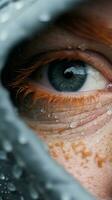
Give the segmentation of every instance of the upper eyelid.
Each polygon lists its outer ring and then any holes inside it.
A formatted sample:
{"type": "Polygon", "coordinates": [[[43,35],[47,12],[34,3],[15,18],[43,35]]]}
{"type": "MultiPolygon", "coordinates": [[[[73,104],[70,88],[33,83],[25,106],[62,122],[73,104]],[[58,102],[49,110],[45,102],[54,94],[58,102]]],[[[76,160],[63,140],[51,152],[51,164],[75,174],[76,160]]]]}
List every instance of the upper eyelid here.
{"type": "MultiPolygon", "coordinates": [[[[103,71],[103,74],[111,83],[112,79],[112,65],[107,58],[100,53],[91,51],[90,50],[82,51],[78,49],[73,49],[67,50],[69,49],[58,50],[54,49],[56,50],[51,50],[46,52],[37,54],[31,58],[31,59],[27,61],[26,67],[19,70],[18,75],[11,85],[12,87],[16,85],[16,86],[20,84],[23,80],[24,81],[28,80],[28,78],[35,70],[41,66],[49,63],[55,60],[56,60],[56,53],[57,55],[57,59],[60,59],[60,57],[63,53],[64,54],[62,58],[61,56],[61,60],[63,59],[67,59],[68,56],[68,59],[75,59],[76,56],[78,56],[78,53],[83,56],[79,58],[81,59],[84,59],[84,55],[86,57],[83,61],[87,62],[87,60],[88,60],[89,64],[94,66],[97,65],[96,69],[98,70],[97,67],[98,67],[100,72],[102,73],[103,71]],[[102,66],[102,67],[97,63],[93,63],[96,61],[94,61],[93,56],[95,56],[97,57],[97,61],[99,61],[102,66]],[[55,58],[53,57],[55,54],[55,58]],[[105,65],[104,67],[104,63],[105,61],[105,65]],[[87,58],[88,55],[88,59],[87,58]],[[101,67],[102,69],[100,69],[101,67]]],[[[25,65],[24,63],[23,65],[25,65]]]]}
{"type": "MultiPolygon", "coordinates": [[[[42,63],[43,65],[45,64],[49,64],[50,62],[60,59],[58,60],[67,59],[76,59],[74,58],[79,54],[76,53],[83,54],[85,54],[90,58],[96,57],[94,59],[98,58],[97,59],[97,61],[101,61],[102,60],[102,70],[106,72],[106,73],[109,77],[110,81],[112,81],[112,64],[108,58],[102,54],[96,51],[87,50],[83,51],[78,48],[72,49],[68,49],[62,48],[64,49],[58,49],[50,50],[43,52],[40,53],[35,55],[33,58],[34,59],[34,63],[37,63],[38,68],[40,66],[41,66],[41,62],[44,62],[42,63]],[[57,54],[59,53],[61,57],[61,58],[57,56],[58,57],[52,58],[57,54]],[[63,53],[67,54],[62,56],[62,52],[63,53]],[[48,62],[46,62],[47,58],[48,55],[48,62]],[[104,70],[105,67],[108,71],[104,70]],[[41,59],[40,60],[40,61],[37,60],[41,59]],[[76,56],[75,54],[76,54],[77,54],[76,56]],[[109,74],[110,72],[110,76],[109,74]]],[[[81,56],[81,58],[77,58],[79,59],[83,59],[85,60],[83,61],[88,62],[91,60],[89,59],[85,59],[81,56]]],[[[96,69],[100,71],[101,69],[97,68],[96,69]]],[[[95,67],[94,64],[93,62],[93,67],[95,67]]],[[[91,61],[90,64],[92,65],[91,61]]],[[[30,64],[30,61],[29,62],[30,64]]]]}

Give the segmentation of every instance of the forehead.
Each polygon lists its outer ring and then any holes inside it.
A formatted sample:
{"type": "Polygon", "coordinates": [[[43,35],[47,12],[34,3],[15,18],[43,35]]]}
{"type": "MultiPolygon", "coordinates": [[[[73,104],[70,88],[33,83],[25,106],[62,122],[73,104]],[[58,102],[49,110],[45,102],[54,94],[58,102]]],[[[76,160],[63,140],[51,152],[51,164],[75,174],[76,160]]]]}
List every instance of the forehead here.
{"type": "MultiPolygon", "coordinates": [[[[105,23],[107,23],[108,27],[111,23],[112,25],[112,0],[89,0],[87,1],[86,1],[81,5],[77,8],[76,13],[82,14],[80,15],[84,17],[88,17],[88,19],[89,21],[89,18],[92,19],[96,20],[96,24],[98,19],[98,21],[100,20],[105,23]]],[[[75,17],[75,12],[73,14],[75,17]]]]}
{"type": "MultiPolygon", "coordinates": [[[[74,40],[75,36],[81,37],[85,40],[86,39],[90,39],[91,46],[94,42],[96,47],[98,43],[98,42],[104,45],[108,48],[112,47],[112,0],[84,0],[84,3],[80,4],[77,8],[73,8],[70,12],[63,15],[50,27],[48,27],[48,30],[44,32],[39,35],[37,35],[28,43],[29,44],[24,46],[23,50],[25,55],[30,56],[36,52],[43,52],[43,51],[55,48],[68,46],[72,44],[74,48],[74,40]]],[[[77,45],[76,40],[75,41],[76,45],[75,46],[77,45]]],[[[110,49],[108,53],[109,54],[110,53],[110,49]]]]}

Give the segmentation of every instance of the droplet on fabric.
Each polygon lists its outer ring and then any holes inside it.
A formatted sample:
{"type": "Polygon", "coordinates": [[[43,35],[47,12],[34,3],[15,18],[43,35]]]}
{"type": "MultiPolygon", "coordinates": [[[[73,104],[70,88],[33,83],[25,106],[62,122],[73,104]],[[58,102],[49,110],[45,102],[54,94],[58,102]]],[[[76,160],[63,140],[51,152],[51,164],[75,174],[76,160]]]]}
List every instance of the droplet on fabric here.
{"type": "Polygon", "coordinates": [[[8,13],[5,13],[1,15],[0,18],[0,23],[4,23],[9,20],[10,17],[8,13]]]}
{"type": "Polygon", "coordinates": [[[3,30],[0,34],[0,41],[6,41],[8,38],[8,33],[4,31],[3,30]]]}
{"type": "Polygon", "coordinates": [[[8,182],[7,187],[10,192],[15,192],[16,191],[16,187],[13,183],[9,183],[8,182]]]}
{"type": "Polygon", "coordinates": [[[3,145],[4,150],[7,152],[12,152],[13,148],[11,143],[9,142],[11,141],[5,140],[4,140],[2,145],[3,145]]]}
{"type": "Polygon", "coordinates": [[[23,8],[24,4],[23,2],[16,2],[14,5],[17,10],[19,10],[23,8]]]}
{"type": "Polygon", "coordinates": [[[5,180],[6,177],[5,176],[2,172],[0,175],[0,180],[5,180]]]}
{"type": "Polygon", "coordinates": [[[13,176],[17,179],[19,179],[21,176],[23,171],[22,168],[17,165],[14,165],[13,169],[12,170],[13,176]]]}
{"type": "Polygon", "coordinates": [[[19,134],[18,142],[21,144],[26,144],[28,142],[26,137],[25,136],[21,134],[20,136],[19,134]]]}
{"type": "Polygon", "coordinates": [[[41,14],[40,19],[41,22],[49,22],[51,19],[50,15],[48,14],[41,14]]]}
{"type": "Polygon", "coordinates": [[[7,160],[7,156],[6,152],[2,151],[0,151],[0,160],[7,160]]]}
{"type": "Polygon", "coordinates": [[[36,190],[31,186],[30,189],[30,195],[32,199],[38,199],[39,197],[39,196],[36,190]]]}

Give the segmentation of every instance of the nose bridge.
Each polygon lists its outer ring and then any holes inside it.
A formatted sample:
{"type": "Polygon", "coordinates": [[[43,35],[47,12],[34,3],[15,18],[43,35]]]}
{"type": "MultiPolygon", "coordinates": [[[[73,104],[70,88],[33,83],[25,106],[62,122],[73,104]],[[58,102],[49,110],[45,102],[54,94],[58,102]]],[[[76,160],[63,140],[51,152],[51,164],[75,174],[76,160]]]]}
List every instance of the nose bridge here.
{"type": "MultiPolygon", "coordinates": [[[[20,157],[29,172],[35,176],[35,184],[37,191],[42,197],[42,199],[57,200],[91,200],[96,199],[83,189],[83,187],[49,156],[47,148],[42,142],[23,122],[17,114],[10,100],[9,94],[1,84],[0,89],[0,143],[2,147],[5,140],[10,147],[10,151],[14,154],[15,157],[20,157]]],[[[33,33],[37,33],[41,30],[45,28],[55,17],[69,8],[71,8],[71,5],[77,6],[82,0],[29,0],[25,1],[21,0],[1,0],[0,5],[1,12],[0,13],[0,72],[5,65],[8,56],[12,48],[18,43],[28,38],[30,38],[33,33]]]]}

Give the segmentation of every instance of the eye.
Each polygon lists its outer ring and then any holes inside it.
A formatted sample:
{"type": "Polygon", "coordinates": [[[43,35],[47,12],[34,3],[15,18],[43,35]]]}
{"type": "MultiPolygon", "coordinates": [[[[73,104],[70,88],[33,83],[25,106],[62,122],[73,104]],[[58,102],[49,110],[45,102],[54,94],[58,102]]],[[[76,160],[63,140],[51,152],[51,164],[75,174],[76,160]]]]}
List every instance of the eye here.
{"type": "Polygon", "coordinates": [[[41,87],[47,91],[48,90],[59,94],[63,93],[73,93],[74,95],[80,92],[92,91],[105,89],[107,86],[112,80],[112,67],[110,62],[104,57],[98,53],[89,51],[85,51],[85,52],[78,50],[69,51],[65,50],[66,51],[62,50],[63,51],[52,52],[48,53],[41,58],[40,59],[40,63],[35,63],[33,67],[33,72],[30,76],[29,81],[32,83],[37,84],[34,86],[41,87]]]}
{"type": "Polygon", "coordinates": [[[109,85],[111,85],[112,79],[112,66],[110,62],[102,55],[96,52],[76,50],[60,50],[43,53],[35,56],[28,61],[24,68],[19,69],[19,70],[15,76],[15,80],[12,80],[10,86],[9,86],[12,90],[13,95],[22,107],[26,106],[26,101],[23,105],[23,100],[27,99],[27,103],[31,101],[31,106],[38,101],[45,107],[46,102],[54,102],[58,104],[64,104],[64,102],[69,103],[69,101],[77,102],[77,106],[81,101],[84,105],[92,101],[98,101],[97,97],[99,96],[98,92],[104,92],[108,90],[110,91],[109,85]],[[28,96],[28,98],[24,98],[28,96]]]}
{"type": "Polygon", "coordinates": [[[66,60],[59,61],[61,60],[57,60],[48,64],[49,65],[42,66],[35,72],[34,72],[32,77],[30,78],[38,84],[53,91],[53,90],[59,92],[70,92],[87,91],[92,90],[101,89],[105,88],[108,81],[106,79],[99,71],[94,68],[94,66],[90,65],[87,63],[81,60],[69,60],[71,61],[64,59],[66,60]]]}

